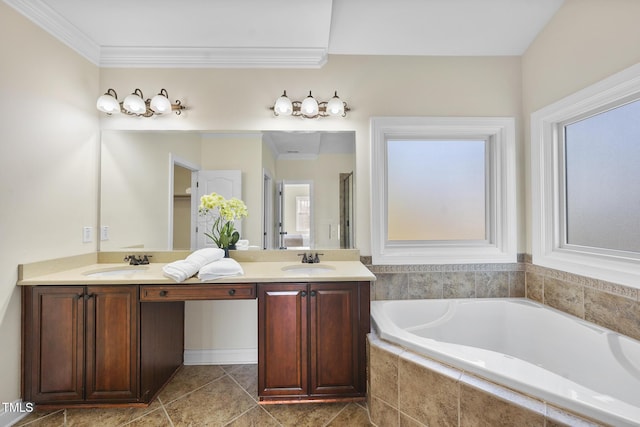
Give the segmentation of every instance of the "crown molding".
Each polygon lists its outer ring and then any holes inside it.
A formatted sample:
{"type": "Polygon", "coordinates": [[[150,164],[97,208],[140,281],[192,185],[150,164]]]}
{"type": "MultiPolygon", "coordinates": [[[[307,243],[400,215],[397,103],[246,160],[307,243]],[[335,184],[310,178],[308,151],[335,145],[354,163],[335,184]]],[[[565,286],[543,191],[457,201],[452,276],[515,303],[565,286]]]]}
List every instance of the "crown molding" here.
{"type": "Polygon", "coordinates": [[[142,68],[146,67],[163,68],[320,68],[327,62],[327,48],[295,48],[249,47],[227,48],[205,47],[155,47],[151,48],[141,47],[102,47],[100,54],[100,67],[110,68],[117,67],[127,67],[142,68]]]}
{"type": "Polygon", "coordinates": [[[4,2],[10,6],[57,39],[75,51],[95,65],[99,65],[100,55],[100,46],[88,37],[76,27],[40,0],[4,0],[4,2]]]}
{"type": "Polygon", "coordinates": [[[327,61],[328,47],[295,48],[267,47],[132,47],[100,46],[67,20],[41,0],[3,0],[9,5],[37,25],[97,66],[108,68],[321,68],[327,61]]]}

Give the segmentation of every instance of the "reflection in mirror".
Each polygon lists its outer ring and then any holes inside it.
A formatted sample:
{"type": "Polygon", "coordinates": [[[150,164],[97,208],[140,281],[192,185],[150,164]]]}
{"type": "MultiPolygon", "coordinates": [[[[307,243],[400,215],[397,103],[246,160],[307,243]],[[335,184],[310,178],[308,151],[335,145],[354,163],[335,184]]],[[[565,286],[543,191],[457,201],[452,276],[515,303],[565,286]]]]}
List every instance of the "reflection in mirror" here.
{"type": "Polygon", "coordinates": [[[329,132],[290,132],[284,131],[248,132],[144,131],[103,131],[101,153],[100,223],[102,228],[100,247],[102,251],[195,249],[201,245],[203,230],[197,230],[198,222],[197,208],[199,203],[198,176],[205,171],[239,171],[241,175],[241,196],[249,211],[249,216],[241,221],[242,239],[249,240],[250,248],[276,249],[284,247],[318,249],[353,248],[353,172],[355,168],[355,133],[351,131],[329,132]],[[286,225],[278,219],[279,202],[278,185],[284,183],[311,183],[311,190],[306,208],[303,199],[298,200],[298,224],[286,225]],[[283,243],[286,234],[299,234],[303,241],[283,243]],[[303,210],[308,209],[306,229],[303,210]]]}
{"type": "Polygon", "coordinates": [[[313,229],[311,226],[312,222],[313,206],[312,207],[313,194],[312,187],[314,182],[294,182],[284,181],[280,183],[278,192],[279,198],[279,205],[278,226],[280,238],[280,249],[296,249],[300,250],[313,248],[313,229]]]}

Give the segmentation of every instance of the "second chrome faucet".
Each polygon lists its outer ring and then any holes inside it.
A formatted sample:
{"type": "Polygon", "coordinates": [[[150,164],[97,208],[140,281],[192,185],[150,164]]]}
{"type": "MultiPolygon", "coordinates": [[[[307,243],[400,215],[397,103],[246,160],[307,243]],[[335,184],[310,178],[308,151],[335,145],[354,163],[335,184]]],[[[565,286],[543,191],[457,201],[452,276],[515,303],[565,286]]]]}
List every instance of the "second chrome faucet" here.
{"type": "Polygon", "coordinates": [[[323,255],[324,254],[315,253],[315,255],[311,253],[307,254],[308,253],[301,253],[303,254],[298,254],[298,256],[302,256],[302,263],[307,263],[311,264],[320,262],[320,260],[319,256],[323,255]]]}

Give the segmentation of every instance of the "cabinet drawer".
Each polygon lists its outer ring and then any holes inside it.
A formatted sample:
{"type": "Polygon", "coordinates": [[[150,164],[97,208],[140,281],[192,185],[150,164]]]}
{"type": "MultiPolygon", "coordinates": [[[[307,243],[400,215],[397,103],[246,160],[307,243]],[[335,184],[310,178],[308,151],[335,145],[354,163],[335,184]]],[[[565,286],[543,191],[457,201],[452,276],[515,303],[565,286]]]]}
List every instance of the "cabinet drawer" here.
{"type": "Polygon", "coordinates": [[[199,300],[218,300],[241,299],[256,299],[256,289],[255,284],[227,284],[223,285],[140,285],[140,301],[176,301],[199,300]]]}

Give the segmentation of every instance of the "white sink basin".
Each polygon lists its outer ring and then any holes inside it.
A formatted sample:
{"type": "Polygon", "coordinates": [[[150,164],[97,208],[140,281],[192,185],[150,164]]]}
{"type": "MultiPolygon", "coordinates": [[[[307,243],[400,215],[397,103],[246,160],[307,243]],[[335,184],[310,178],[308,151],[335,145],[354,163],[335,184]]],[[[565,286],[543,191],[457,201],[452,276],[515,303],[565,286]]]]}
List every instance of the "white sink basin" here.
{"type": "Polygon", "coordinates": [[[145,266],[117,266],[119,267],[104,268],[92,270],[82,273],[88,277],[100,277],[123,276],[131,276],[149,269],[145,266]]]}
{"type": "Polygon", "coordinates": [[[335,267],[325,264],[294,264],[292,265],[288,265],[281,268],[282,271],[295,274],[306,275],[315,275],[327,273],[335,270],[335,267]]]}

